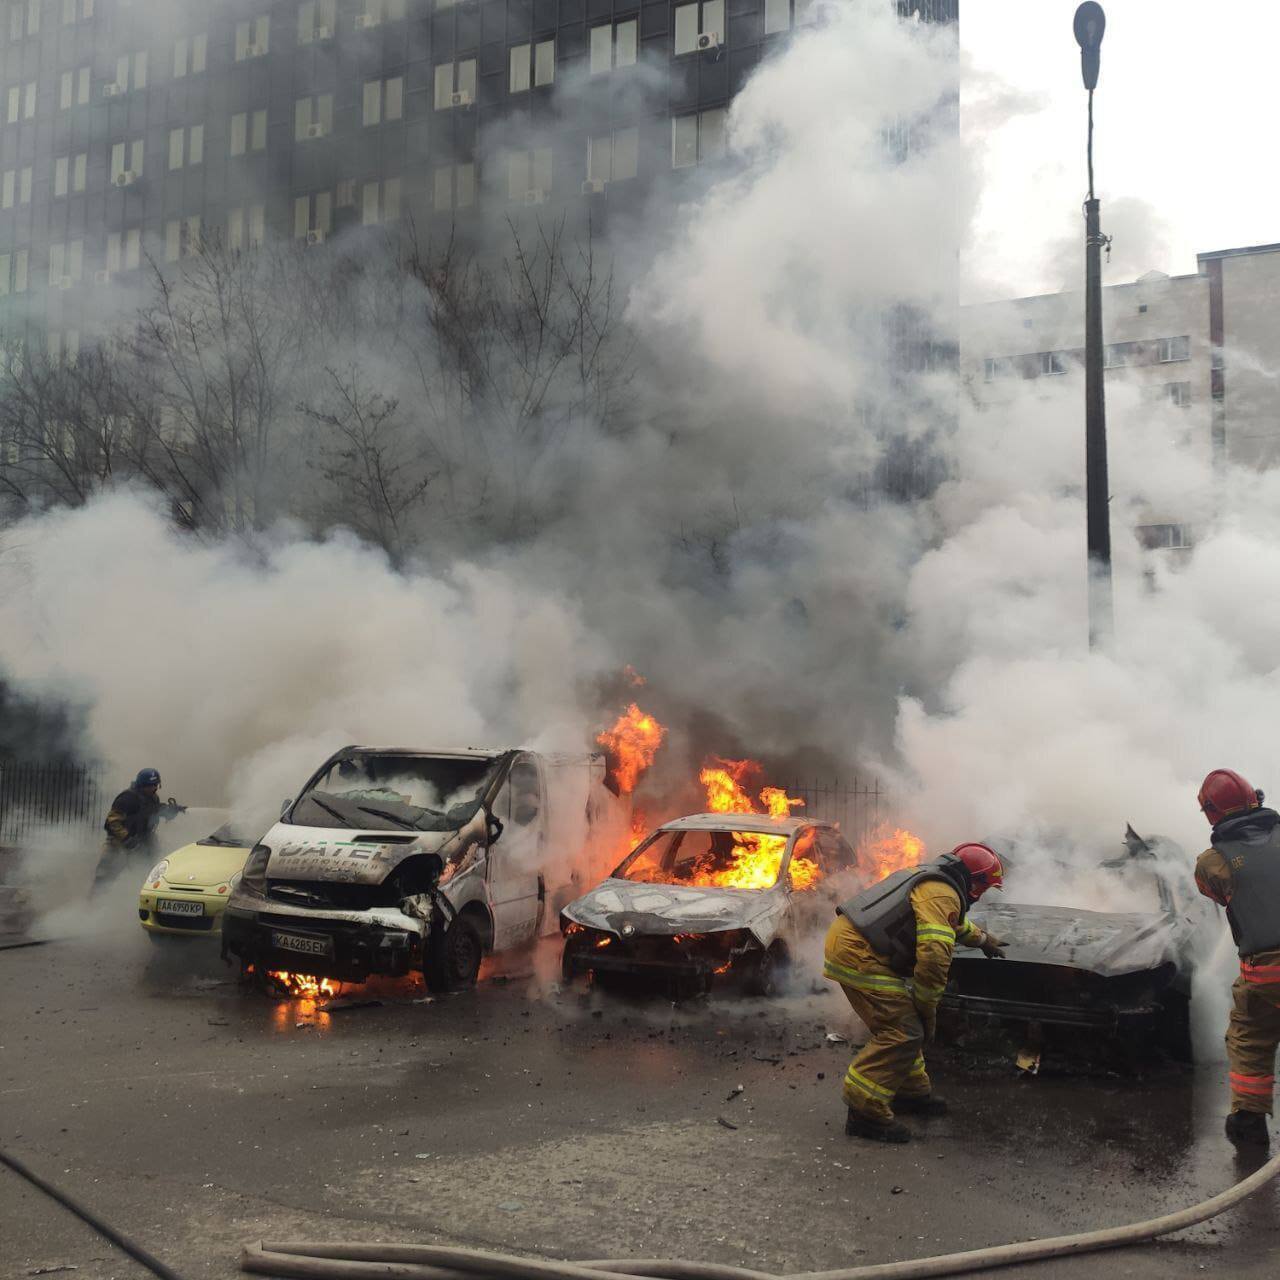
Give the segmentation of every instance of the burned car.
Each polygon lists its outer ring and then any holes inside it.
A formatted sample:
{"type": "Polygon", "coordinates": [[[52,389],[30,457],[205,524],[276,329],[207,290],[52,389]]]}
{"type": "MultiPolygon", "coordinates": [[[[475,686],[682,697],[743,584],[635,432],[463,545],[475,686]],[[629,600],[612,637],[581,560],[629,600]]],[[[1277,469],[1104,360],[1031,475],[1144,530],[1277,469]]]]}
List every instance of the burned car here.
{"type": "MultiPolygon", "coordinates": [[[[1192,889],[1189,859],[1175,843],[1156,837],[1145,840],[1129,828],[1122,857],[1102,863],[1118,898],[1147,898],[1142,910],[1106,911],[1018,902],[996,903],[989,894],[971,914],[979,924],[1009,941],[1006,960],[993,962],[974,952],[957,950],[941,1008],[952,1031],[977,1024],[997,1024],[1015,1032],[1025,1048],[1019,1064],[1037,1070],[1041,1043],[1057,1029],[1057,1042],[1064,1045],[1084,1033],[1091,1044],[1098,1036],[1120,1045],[1160,1049],[1182,1061],[1190,1058],[1189,1000],[1195,938],[1202,934],[1203,904],[1192,889]]],[[[1013,896],[1018,892],[1017,853],[1008,887],[1013,896]]]]}
{"type": "Polygon", "coordinates": [[[628,804],[607,786],[605,760],[600,754],[557,755],[516,749],[432,751],[352,746],[339,751],[321,766],[249,855],[224,914],[222,950],[258,973],[285,971],[349,981],[421,971],[432,989],[451,990],[475,983],[483,955],[528,944],[555,927],[555,904],[574,895],[566,885],[588,865],[592,848],[613,848],[628,822],[628,804]]]}
{"type": "Polygon", "coordinates": [[[678,991],[706,991],[719,979],[732,979],[751,994],[774,994],[797,953],[798,939],[826,927],[835,901],[858,888],[857,854],[833,824],[797,818],[776,818],[752,814],[702,813],[667,822],[640,842],[604,882],[563,909],[560,919],[564,942],[561,970],[566,983],[578,977],[655,979],[678,991]]]}

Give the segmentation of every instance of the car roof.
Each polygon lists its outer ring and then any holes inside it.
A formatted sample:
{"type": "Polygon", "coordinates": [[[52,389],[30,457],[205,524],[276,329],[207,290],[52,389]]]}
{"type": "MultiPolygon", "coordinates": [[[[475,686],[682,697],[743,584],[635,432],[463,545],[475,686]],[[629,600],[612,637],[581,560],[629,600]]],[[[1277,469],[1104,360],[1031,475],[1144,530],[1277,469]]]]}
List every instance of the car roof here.
{"type": "Polygon", "coordinates": [[[473,747],[450,747],[437,750],[418,747],[409,748],[403,747],[353,744],[343,748],[339,755],[345,755],[358,753],[399,755],[409,757],[436,758],[460,758],[493,759],[506,753],[513,748],[499,748],[489,749],[473,747]]]}
{"type": "Polygon", "coordinates": [[[835,823],[809,818],[792,816],[781,818],[749,813],[701,813],[681,817],[662,824],[660,829],[676,831],[691,830],[708,830],[776,832],[780,834],[790,834],[806,826],[835,829],[835,823]]]}

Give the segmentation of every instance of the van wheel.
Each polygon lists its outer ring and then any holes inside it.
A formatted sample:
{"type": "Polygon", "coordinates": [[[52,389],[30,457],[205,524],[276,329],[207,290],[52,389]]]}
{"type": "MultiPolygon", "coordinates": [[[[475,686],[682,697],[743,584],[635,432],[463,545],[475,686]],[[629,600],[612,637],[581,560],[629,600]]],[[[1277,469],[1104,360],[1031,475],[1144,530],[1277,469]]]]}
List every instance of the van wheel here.
{"type": "Polygon", "coordinates": [[[743,976],[743,989],[746,994],[754,996],[771,997],[778,995],[785,983],[787,974],[787,957],[781,947],[775,946],[760,953],[743,976]]]}
{"type": "Polygon", "coordinates": [[[483,941],[475,923],[465,915],[460,915],[442,932],[434,928],[429,939],[423,966],[424,978],[429,989],[436,992],[456,991],[475,985],[483,955],[483,941]]]}

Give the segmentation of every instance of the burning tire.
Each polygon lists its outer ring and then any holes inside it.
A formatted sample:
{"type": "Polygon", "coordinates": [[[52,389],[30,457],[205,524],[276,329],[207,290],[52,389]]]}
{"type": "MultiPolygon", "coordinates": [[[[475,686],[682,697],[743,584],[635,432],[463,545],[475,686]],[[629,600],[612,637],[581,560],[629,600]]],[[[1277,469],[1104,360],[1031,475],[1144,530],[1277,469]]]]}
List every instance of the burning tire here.
{"type": "Polygon", "coordinates": [[[438,992],[456,991],[475,985],[483,956],[484,944],[479,929],[466,914],[458,916],[446,930],[434,924],[426,948],[423,967],[424,978],[429,989],[438,992]]]}

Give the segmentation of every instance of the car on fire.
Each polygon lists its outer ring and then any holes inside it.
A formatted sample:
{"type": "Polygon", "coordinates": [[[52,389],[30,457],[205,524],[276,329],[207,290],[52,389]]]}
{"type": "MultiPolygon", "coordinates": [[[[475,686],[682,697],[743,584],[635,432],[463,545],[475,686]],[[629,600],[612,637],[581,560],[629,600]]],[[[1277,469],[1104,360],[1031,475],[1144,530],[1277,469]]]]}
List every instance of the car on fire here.
{"type": "Polygon", "coordinates": [[[750,994],[772,995],[782,987],[788,970],[802,953],[802,940],[827,927],[835,903],[857,891],[861,884],[856,853],[834,824],[807,819],[742,813],[700,813],[665,823],[641,841],[600,885],[563,908],[560,919],[563,937],[562,976],[567,983],[585,974],[595,980],[650,978],[679,991],[704,991],[727,979],[750,994]]]}
{"type": "Polygon", "coordinates": [[[252,851],[227,908],[222,951],[261,975],[281,970],[357,983],[375,975],[402,976],[419,971],[434,990],[454,990],[475,983],[484,954],[514,949],[555,928],[556,906],[572,897],[600,860],[595,849],[616,849],[629,824],[629,805],[610,784],[605,759],[601,753],[557,754],[518,749],[428,750],[350,745],[324,762],[252,851]]]}
{"type": "Polygon", "coordinates": [[[138,912],[141,926],[153,941],[174,937],[206,937],[219,932],[224,911],[235,883],[254,843],[254,838],[229,821],[209,835],[170,853],[151,869],[140,888],[138,912]]]}
{"type": "Polygon", "coordinates": [[[1193,889],[1190,860],[1177,844],[1161,837],[1142,838],[1129,827],[1122,856],[1100,863],[1112,892],[1134,910],[1106,911],[1019,901],[1018,850],[1013,849],[1007,887],[1011,901],[994,903],[990,894],[970,913],[981,926],[1008,940],[1005,961],[994,963],[975,953],[957,950],[941,1008],[952,1029],[991,1023],[1018,1031],[1035,1049],[1045,1035],[1057,1033],[1059,1044],[1099,1036],[1119,1046],[1158,1047],[1179,1060],[1190,1059],[1190,992],[1198,939],[1205,937],[1205,915],[1212,912],[1193,889]]]}

